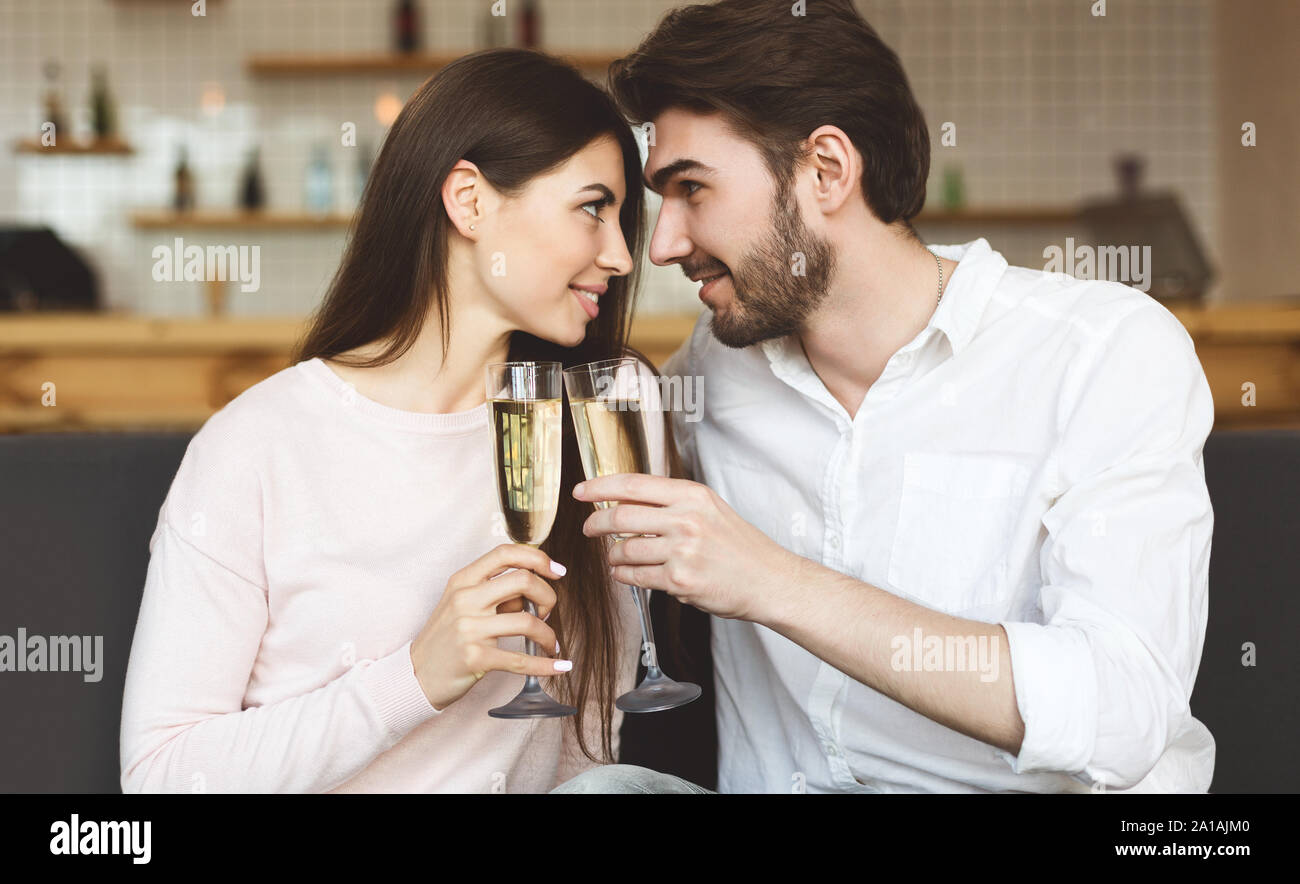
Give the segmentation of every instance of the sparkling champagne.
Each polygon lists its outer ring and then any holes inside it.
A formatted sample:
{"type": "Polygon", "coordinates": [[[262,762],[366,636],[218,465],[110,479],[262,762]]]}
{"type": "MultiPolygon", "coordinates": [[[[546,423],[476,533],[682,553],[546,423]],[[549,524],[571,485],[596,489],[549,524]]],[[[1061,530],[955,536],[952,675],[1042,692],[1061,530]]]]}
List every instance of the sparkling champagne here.
{"type": "MultiPolygon", "coordinates": [[[[642,365],[636,357],[623,357],[584,364],[563,371],[585,476],[592,479],[616,473],[651,473],[643,402],[638,394],[641,385],[642,365]]],[[[639,615],[642,637],[642,661],[647,671],[640,685],[616,698],[615,707],[624,712],[650,712],[673,708],[695,700],[702,694],[699,685],[675,682],[659,668],[646,589],[629,584],[639,615]]],[[[636,535],[613,535],[616,542],[636,535]]],[[[612,506],[612,502],[597,502],[602,507],[612,506]]]]}
{"type": "Polygon", "coordinates": [[[556,515],[560,485],[562,404],[560,399],[514,400],[494,399],[490,401],[495,444],[496,479],[500,505],[509,535],[515,542],[538,545],[547,538],[556,515]]]}
{"type": "MultiPolygon", "coordinates": [[[[589,479],[616,473],[650,473],[648,447],[643,417],[637,400],[615,399],[578,399],[570,402],[585,477],[589,479]]],[[[615,505],[618,501],[597,501],[596,505],[602,508],[615,505]]],[[[618,540],[632,535],[618,535],[618,540]]]]}

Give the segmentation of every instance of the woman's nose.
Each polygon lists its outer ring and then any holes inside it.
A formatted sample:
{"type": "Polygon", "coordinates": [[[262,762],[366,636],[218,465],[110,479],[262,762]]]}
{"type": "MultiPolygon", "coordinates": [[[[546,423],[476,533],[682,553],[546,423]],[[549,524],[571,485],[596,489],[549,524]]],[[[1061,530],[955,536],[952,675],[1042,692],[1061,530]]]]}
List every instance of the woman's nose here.
{"type": "Polygon", "coordinates": [[[611,229],[605,241],[602,251],[597,260],[599,265],[614,275],[620,276],[629,274],[633,266],[633,260],[628,249],[620,227],[616,225],[610,225],[611,229]]]}

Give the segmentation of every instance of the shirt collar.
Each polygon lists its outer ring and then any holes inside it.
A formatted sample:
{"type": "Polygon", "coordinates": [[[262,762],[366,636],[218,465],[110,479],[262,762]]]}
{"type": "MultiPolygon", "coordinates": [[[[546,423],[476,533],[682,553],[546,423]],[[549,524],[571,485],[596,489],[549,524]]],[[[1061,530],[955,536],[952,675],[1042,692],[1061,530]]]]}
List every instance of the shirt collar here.
{"type": "MultiPolygon", "coordinates": [[[[985,309],[999,280],[1009,265],[1000,253],[993,250],[983,237],[963,244],[927,246],[928,250],[940,257],[957,261],[958,265],[946,285],[943,296],[925,328],[917,336],[913,344],[918,346],[937,329],[947,338],[955,356],[961,352],[973,337],[985,309]]],[[[778,375],[790,377],[802,374],[795,366],[806,367],[806,359],[796,334],[761,342],[762,350],[778,375]]]]}
{"type": "Polygon", "coordinates": [[[959,354],[973,337],[995,288],[1007,269],[1009,264],[1000,253],[992,249],[984,237],[959,245],[931,245],[928,250],[940,257],[955,260],[958,264],[928,325],[939,328],[948,339],[955,355],[959,354]]]}

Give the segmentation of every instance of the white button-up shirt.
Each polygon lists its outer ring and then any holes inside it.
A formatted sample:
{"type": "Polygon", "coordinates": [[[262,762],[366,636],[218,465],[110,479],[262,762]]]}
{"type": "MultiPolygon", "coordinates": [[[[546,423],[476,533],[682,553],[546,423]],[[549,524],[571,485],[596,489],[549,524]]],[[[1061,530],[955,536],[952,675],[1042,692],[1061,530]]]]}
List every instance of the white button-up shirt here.
{"type": "MultiPolygon", "coordinates": [[[[793,336],[732,350],[711,337],[705,310],[689,339],[664,367],[664,374],[703,377],[702,414],[674,411],[674,432],[689,476],[715,489],[740,515],[787,549],[922,606],[1005,627],[1024,739],[1018,757],[954,731],[867,687],[764,625],[712,617],[720,792],[1107,791],[1206,791],[1212,778],[1214,739],[1188,709],[1206,629],[1208,569],[1213,518],[1201,454],[1213,420],[1212,396],[1189,335],[1171,312],[1135,288],[1013,267],[982,238],[962,246],[930,246],[932,252],[959,262],[927,327],[893,355],[853,416],[827,391],[793,336]]],[[[922,662],[920,649],[894,655],[900,667],[922,662]]]]}

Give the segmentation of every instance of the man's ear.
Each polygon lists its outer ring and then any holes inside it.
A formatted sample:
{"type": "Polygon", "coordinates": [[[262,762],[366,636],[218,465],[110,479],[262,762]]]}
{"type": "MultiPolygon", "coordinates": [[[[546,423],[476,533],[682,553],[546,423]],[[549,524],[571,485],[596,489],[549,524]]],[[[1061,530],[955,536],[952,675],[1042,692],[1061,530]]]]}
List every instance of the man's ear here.
{"type": "Polygon", "coordinates": [[[484,197],[483,189],[486,182],[478,168],[470,162],[461,158],[453,167],[444,181],[441,192],[443,205],[451,222],[461,235],[469,239],[476,239],[479,231],[479,226],[483,218],[481,202],[484,197]]]}
{"type": "Polygon", "coordinates": [[[807,140],[808,153],[806,162],[816,175],[814,196],[827,214],[833,212],[843,204],[859,185],[861,177],[861,161],[858,152],[845,132],[836,126],[824,125],[811,132],[807,140]]]}

